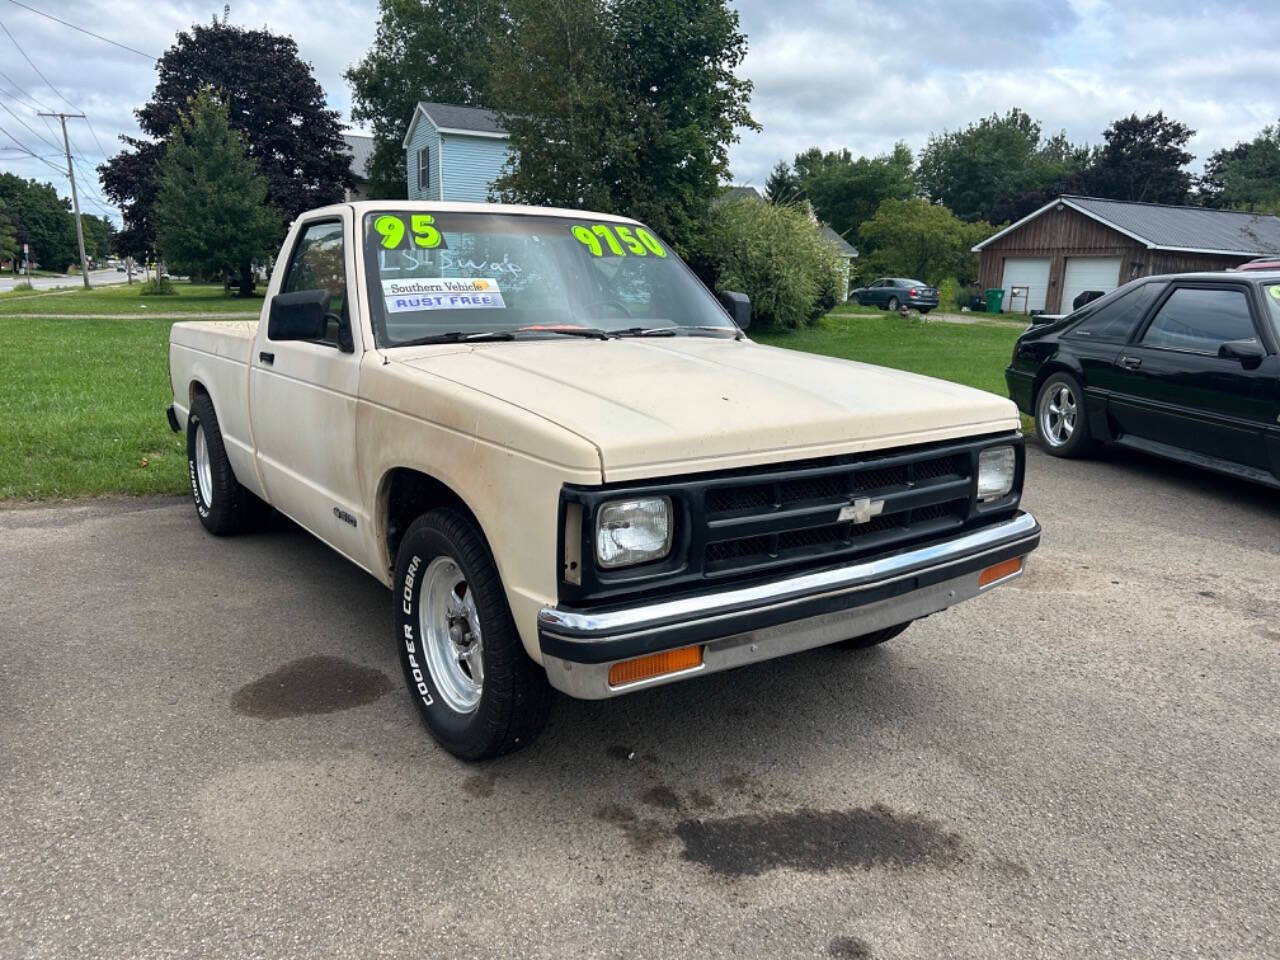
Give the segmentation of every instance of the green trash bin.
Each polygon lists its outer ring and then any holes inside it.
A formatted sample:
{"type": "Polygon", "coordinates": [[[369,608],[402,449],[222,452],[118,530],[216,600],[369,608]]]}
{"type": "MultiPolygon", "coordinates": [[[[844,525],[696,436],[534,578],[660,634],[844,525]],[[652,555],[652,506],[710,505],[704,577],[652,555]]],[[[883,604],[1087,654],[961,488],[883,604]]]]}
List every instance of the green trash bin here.
{"type": "Polygon", "coordinates": [[[1001,313],[1004,294],[1003,288],[989,288],[985,290],[986,304],[986,311],[989,313],[1001,313]]]}

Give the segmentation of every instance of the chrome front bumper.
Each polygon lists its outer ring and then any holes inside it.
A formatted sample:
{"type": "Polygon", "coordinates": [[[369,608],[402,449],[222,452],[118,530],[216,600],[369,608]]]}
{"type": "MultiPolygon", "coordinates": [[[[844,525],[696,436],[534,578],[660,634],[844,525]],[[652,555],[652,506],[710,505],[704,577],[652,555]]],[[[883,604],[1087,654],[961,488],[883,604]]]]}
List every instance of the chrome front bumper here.
{"type": "Polygon", "coordinates": [[[848,639],[935,613],[1016,577],[1021,571],[979,587],[980,572],[994,564],[1030,553],[1039,543],[1040,527],[1029,513],[1020,513],[1011,518],[950,539],[879,558],[766,583],[695,596],[609,610],[586,611],[547,606],[539,612],[538,627],[543,662],[552,685],[571,696],[587,699],[601,699],[768,659],[848,639]],[[692,644],[703,644],[703,662],[697,667],[620,686],[608,684],[609,668],[619,661],[692,644]]]}

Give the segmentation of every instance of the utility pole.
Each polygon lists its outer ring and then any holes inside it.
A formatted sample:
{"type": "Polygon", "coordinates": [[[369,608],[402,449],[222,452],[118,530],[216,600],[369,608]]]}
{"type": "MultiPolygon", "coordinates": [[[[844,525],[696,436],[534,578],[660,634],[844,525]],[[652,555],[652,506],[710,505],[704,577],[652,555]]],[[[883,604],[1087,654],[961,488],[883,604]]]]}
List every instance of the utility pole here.
{"type": "Polygon", "coordinates": [[[67,170],[70,182],[75,219],[83,284],[86,289],[90,287],[79,204],[66,124],[68,118],[84,118],[85,114],[47,113],[39,113],[40,117],[56,117],[60,120],[67,163],[67,170]]]}

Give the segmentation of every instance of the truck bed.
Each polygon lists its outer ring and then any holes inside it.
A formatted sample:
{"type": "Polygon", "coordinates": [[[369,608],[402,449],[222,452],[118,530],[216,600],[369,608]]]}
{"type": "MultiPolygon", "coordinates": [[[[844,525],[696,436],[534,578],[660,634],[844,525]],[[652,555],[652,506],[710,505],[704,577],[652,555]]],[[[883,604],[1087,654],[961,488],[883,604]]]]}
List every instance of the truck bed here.
{"type": "Polygon", "coordinates": [[[174,324],[170,334],[170,345],[179,346],[203,353],[225,358],[243,364],[248,364],[258,325],[258,320],[218,320],[214,321],[185,321],[174,324]]]}

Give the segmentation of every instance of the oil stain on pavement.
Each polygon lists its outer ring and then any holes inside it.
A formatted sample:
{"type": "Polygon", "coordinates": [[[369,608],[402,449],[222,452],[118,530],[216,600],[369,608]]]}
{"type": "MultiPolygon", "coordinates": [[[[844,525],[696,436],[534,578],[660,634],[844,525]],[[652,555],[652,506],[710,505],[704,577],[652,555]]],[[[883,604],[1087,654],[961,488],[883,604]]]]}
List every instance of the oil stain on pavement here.
{"type": "Polygon", "coordinates": [[[239,689],[232,697],[231,706],[236,712],[246,716],[271,720],[340,711],[373,702],[391,690],[392,684],[385,674],[376,669],[364,667],[339,658],[324,656],[312,656],[293,661],[239,689]]]}
{"type": "Polygon", "coordinates": [[[683,857],[724,876],[755,876],[780,867],[816,873],[859,868],[944,867],[964,860],[961,838],[941,824],[918,815],[900,815],[880,804],[869,808],[844,811],[824,811],[804,809],[786,813],[754,814],[711,820],[686,820],[676,825],[676,833],[685,844],[683,857]]]}

